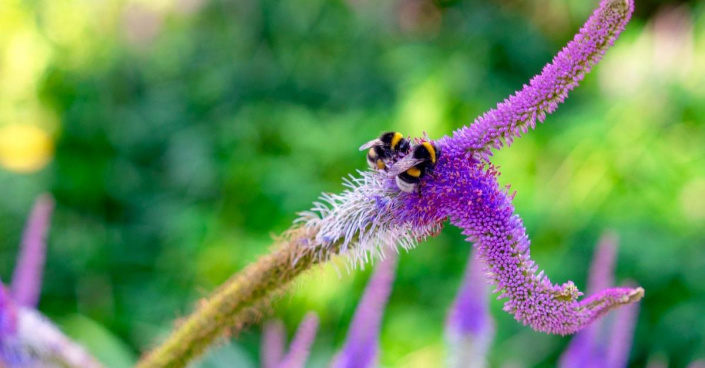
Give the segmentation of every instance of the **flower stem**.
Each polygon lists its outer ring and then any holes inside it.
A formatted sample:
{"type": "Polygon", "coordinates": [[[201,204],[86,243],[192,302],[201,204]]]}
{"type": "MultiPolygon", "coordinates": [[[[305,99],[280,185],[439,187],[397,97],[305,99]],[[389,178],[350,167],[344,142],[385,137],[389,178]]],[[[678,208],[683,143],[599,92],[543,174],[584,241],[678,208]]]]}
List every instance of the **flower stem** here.
{"type": "Polygon", "coordinates": [[[274,293],[281,290],[299,275],[313,266],[326,261],[339,252],[339,243],[326,247],[314,247],[308,245],[317,233],[316,229],[301,227],[289,230],[277,242],[277,248],[271,253],[261,258],[232,277],[203,302],[199,306],[184,322],[179,325],[163,343],[139,361],[135,368],[182,367],[205,351],[213,342],[227,331],[246,325],[257,317],[259,313],[253,313],[252,307],[259,305],[274,293]]]}

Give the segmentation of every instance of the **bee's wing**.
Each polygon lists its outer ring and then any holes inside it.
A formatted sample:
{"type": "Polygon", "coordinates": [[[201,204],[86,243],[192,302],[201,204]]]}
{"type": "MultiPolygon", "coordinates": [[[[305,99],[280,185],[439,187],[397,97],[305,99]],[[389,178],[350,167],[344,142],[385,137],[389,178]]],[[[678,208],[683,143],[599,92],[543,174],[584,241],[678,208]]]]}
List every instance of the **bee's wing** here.
{"type": "Polygon", "coordinates": [[[420,159],[414,158],[412,154],[405,155],[405,157],[398,161],[389,169],[388,174],[391,176],[395,176],[400,174],[420,163],[424,161],[420,159]]]}
{"type": "Polygon", "coordinates": [[[362,145],[359,149],[361,151],[368,149],[376,145],[381,145],[383,144],[381,140],[378,138],[377,138],[362,145]]]}

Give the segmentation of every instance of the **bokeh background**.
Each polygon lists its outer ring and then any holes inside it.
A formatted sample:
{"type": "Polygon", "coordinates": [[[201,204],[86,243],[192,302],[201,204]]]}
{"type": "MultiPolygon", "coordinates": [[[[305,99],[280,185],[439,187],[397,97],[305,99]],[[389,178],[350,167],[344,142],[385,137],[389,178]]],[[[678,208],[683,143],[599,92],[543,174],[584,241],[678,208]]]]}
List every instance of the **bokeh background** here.
{"type": "MultiPolygon", "coordinates": [[[[261,1],[243,0],[2,0],[0,9],[0,278],[9,280],[26,217],[37,194],[50,191],[58,202],[51,226],[45,282],[39,309],[111,367],[127,367],[156,342],[211,289],[270,249],[272,235],[282,231],[324,191],[342,191],[341,177],[367,166],[357,147],[386,129],[437,138],[471,121],[527,82],[577,31],[598,1],[532,0],[261,1]]],[[[638,322],[630,367],[659,361],[680,368],[705,353],[705,1],[675,2],[637,0],[635,17],[608,56],[546,123],[495,156],[504,182],[517,191],[515,203],[532,239],[532,255],[554,282],[573,280],[584,289],[589,261],[600,234],[609,229],[620,235],[617,281],[632,280],[647,289],[638,322]]],[[[451,227],[403,256],[382,331],[382,367],[437,367],[444,361],[443,321],[462,275],[470,245],[451,227]]],[[[341,343],[370,269],[348,273],[329,265],[304,277],[272,305],[270,316],[283,319],[291,333],[309,309],[319,313],[322,325],[308,365],[323,368],[341,343]]],[[[498,330],[489,359],[492,367],[553,367],[570,338],[539,334],[516,323],[495,300],[491,303],[498,330]]],[[[257,367],[260,328],[256,326],[209,353],[199,367],[257,367]]]]}

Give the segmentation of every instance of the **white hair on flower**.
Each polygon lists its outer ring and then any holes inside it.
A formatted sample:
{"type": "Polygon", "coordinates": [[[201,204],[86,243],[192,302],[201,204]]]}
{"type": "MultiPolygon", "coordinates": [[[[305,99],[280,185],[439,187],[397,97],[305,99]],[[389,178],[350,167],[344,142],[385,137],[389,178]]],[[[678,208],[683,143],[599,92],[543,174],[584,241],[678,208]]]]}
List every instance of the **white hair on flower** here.
{"type": "Polygon", "coordinates": [[[305,226],[318,229],[313,247],[328,247],[338,241],[342,241],[340,254],[347,255],[351,265],[362,267],[374,257],[384,258],[384,249],[390,249],[397,251],[399,246],[407,250],[415,247],[419,241],[440,231],[441,225],[437,223],[421,226],[407,222],[401,222],[396,216],[402,209],[404,202],[396,199],[400,194],[399,190],[384,172],[372,171],[358,171],[359,177],[351,175],[342,182],[346,188],[341,194],[326,193],[322,194],[311,210],[299,213],[300,218],[295,221],[305,226]]]}

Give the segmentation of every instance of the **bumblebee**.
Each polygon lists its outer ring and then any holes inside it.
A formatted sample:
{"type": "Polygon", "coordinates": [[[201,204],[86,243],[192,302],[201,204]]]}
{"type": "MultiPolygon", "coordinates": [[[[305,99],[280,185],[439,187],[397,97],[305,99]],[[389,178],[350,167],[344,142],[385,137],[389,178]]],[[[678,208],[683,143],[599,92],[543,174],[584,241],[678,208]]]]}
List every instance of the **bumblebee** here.
{"type": "Polygon", "coordinates": [[[403,137],[402,133],[396,132],[385,132],[378,138],[366,143],[359,148],[362,150],[369,149],[367,156],[367,161],[369,166],[374,169],[383,170],[387,168],[387,164],[392,157],[397,153],[406,153],[409,151],[410,145],[409,141],[403,137]]]}
{"type": "Polygon", "coordinates": [[[404,192],[413,192],[424,175],[428,170],[434,167],[440,154],[439,150],[436,146],[429,142],[424,142],[411,148],[411,152],[399,161],[393,165],[389,172],[390,175],[396,176],[396,183],[399,189],[404,192]]]}

